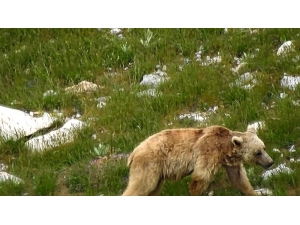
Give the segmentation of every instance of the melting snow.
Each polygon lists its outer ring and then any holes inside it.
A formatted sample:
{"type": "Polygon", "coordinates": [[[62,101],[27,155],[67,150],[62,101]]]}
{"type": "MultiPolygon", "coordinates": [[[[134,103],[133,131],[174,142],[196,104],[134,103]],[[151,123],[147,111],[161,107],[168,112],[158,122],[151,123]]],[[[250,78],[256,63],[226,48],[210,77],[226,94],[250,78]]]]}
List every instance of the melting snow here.
{"type": "Polygon", "coordinates": [[[262,176],[264,180],[265,180],[271,177],[272,176],[276,175],[280,173],[288,173],[288,174],[292,172],[293,172],[293,170],[287,167],[286,167],[285,163],[278,165],[277,167],[271,170],[269,170],[263,173],[262,176]]]}
{"type": "Polygon", "coordinates": [[[143,76],[143,80],[140,83],[140,85],[151,85],[156,86],[161,83],[164,82],[170,78],[165,75],[168,75],[164,72],[159,70],[155,72],[152,74],[148,74],[147,76],[147,74],[143,76]]]}
{"type": "Polygon", "coordinates": [[[145,96],[150,96],[154,97],[158,96],[162,94],[161,92],[157,92],[156,89],[147,89],[149,90],[142,91],[137,93],[138,98],[139,97],[143,96],[147,95],[145,96]]]}
{"type": "Polygon", "coordinates": [[[265,122],[261,121],[257,121],[259,122],[254,122],[253,124],[249,124],[248,127],[253,127],[254,128],[256,132],[260,129],[264,128],[265,126],[265,122]]]}
{"type": "Polygon", "coordinates": [[[300,83],[300,77],[298,76],[289,76],[285,74],[287,73],[284,73],[284,75],[280,82],[280,83],[282,87],[286,87],[292,90],[295,90],[297,85],[300,83]]]}
{"type": "Polygon", "coordinates": [[[257,189],[254,191],[260,195],[273,195],[272,191],[270,189],[264,188],[259,188],[261,189],[257,189]]]}
{"type": "Polygon", "coordinates": [[[239,86],[247,90],[248,90],[254,87],[254,84],[258,83],[257,82],[257,80],[255,79],[253,74],[249,72],[245,72],[247,73],[242,74],[235,82],[230,84],[230,87],[233,87],[234,85],[239,86]],[[245,84],[248,83],[250,84],[245,84]]]}
{"type": "Polygon", "coordinates": [[[23,182],[21,179],[17,177],[6,172],[0,172],[0,182],[8,181],[9,180],[15,183],[15,184],[19,184],[19,183],[23,182]]]}
{"type": "Polygon", "coordinates": [[[287,53],[294,50],[294,46],[292,42],[293,41],[286,41],[288,42],[284,42],[278,49],[277,54],[278,56],[282,55],[286,55],[286,53],[287,53]]]}
{"type": "Polygon", "coordinates": [[[51,117],[48,113],[44,113],[42,117],[32,117],[31,115],[20,110],[10,108],[6,107],[0,106],[0,136],[6,139],[12,139],[16,140],[22,137],[30,135],[41,129],[45,128],[50,127],[56,118],[51,117]]]}
{"type": "Polygon", "coordinates": [[[185,118],[192,119],[196,121],[200,121],[201,122],[205,120],[207,118],[205,118],[200,115],[202,113],[189,113],[187,114],[183,114],[179,115],[179,119],[183,119],[185,118]]]}
{"type": "Polygon", "coordinates": [[[74,131],[75,131],[82,128],[84,124],[84,123],[79,120],[75,119],[71,119],[65,123],[62,127],[54,131],[52,131],[44,135],[39,136],[31,139],[26,142],[25,144],[27,147],[33,151],[43,151],[47,149],[59,146],[60,144],[73,142],[74,138],[74,131]]]}

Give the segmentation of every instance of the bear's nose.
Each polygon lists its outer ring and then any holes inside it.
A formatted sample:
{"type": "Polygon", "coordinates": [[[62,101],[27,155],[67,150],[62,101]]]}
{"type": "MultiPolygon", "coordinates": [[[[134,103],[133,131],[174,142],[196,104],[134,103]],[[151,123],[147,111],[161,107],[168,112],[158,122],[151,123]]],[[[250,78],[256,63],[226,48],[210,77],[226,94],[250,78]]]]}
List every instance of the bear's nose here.
{"type": "Polygon", "coordinates": [[[275,162],[272,161],[265,167],[270,168],[273,164],[275,162]]]}

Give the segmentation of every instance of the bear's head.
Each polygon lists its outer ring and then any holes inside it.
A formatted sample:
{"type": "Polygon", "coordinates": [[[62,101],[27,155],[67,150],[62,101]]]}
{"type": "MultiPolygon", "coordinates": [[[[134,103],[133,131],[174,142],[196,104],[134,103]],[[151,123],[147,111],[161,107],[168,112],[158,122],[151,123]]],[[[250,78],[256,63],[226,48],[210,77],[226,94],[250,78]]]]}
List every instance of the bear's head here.
{"type": "Polygon", "coordinates": [[[232,138],[232,143],[240,150],[242,154],[242,158],[244,162],[252,164],[256,164],[260,165],[264,168],[267,169],[271,167],[273,163],[273,161],[271,157],[267,154],[265,146],[262,140],[257,136],[255,128],[251,126],[248,126],[247,131],[243,133],[240,134],[242,135],[234,136],[232,138]]]}

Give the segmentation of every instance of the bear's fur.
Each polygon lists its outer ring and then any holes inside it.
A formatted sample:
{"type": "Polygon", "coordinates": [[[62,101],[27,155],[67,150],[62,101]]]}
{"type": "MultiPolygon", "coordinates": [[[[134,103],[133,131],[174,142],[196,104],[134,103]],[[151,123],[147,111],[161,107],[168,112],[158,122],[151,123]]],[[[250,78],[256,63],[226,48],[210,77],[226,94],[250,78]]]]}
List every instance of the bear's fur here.
{"type": "Polygon", "coordinates": [[[165,179],[170,179],[177,180],[189,175],[191,175],[191,181],[189,187],[190,195],[201,195],[207,188],[220,167],[224,166],[227,172],[228,176],[234,187],[240,190],[246,195],[257,195],[250,183],[243,165],[243,162],[255,164],[259,164],[265,168],[269,168],[274,162],[266,152],[264,143],[258,137],[254,128],[249,125],[246,132],[232,131],[225,127],[219,126],[209,126],[209,127],[197,129],[193,128],[169,129],[160,132],[149,137],[138,145],[131,154],[128,159],[128,165],[130,168],[129,182],[123,196],[137,196],[158,195],[165,179]]]}

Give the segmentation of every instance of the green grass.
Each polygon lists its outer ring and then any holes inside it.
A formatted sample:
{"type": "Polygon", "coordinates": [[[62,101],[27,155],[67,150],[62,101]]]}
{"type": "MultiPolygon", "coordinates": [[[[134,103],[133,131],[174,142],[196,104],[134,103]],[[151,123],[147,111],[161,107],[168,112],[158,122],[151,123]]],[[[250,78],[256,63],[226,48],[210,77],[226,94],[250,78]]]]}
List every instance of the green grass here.
{"type": "MultiPolygon", "coordinates": [[[[174,119],[182,113],[206,111],[211,107],[218,106],[217,113],[212,115],[205,125],[217,124],[226,126],[230,129],[244,131],[248,123],[264,120],[267,128],[258,133],[266,145],[269,153],[275,162],[275,166],[284,162],[296,172],[278,176],[264,181],[260,175],[265,171],[261,168],[246,165],[250,181],[254,187],[262,187],[271,189],[275,195],[299,195],[300,191],[300,163],[289,163],[289,158],[299,159],[300,139],[300,107],[293,104],[300,96],[300,87],[293,91],[280,87],[280,80],[284,73],[300,75],[300,62],[293,62],[299,51],[299,29],[258,29],[257,33],[249,33],[249,29],[229,29],[226,34],[223,29],[122,29],[124,38],[120,39],[107,29],[1,29],[0,36],[0,101],[1,105],[29,111],[42,111],[54,114],[53,110],[60,110],[66,118],[80,112],[82,121],[88,122],[89,127],[81,131],[74,142],[60,146],[42,153],[31,153],[24,145],[26,139],[2,141],[0,145],[0,160],[8,166],[8,172],[21,178],[25,182],[18,185],[8,182],[0,183],[0,195],[121,195],[127,184],[128,170],[125,160],[108,159],[100,168],[88,166],[90,161],[99,156],[108,156],[112,153],[129,153],[143,140],[150,135],[166,128],[185,127],[201,127],[203,124],[187,119],[182,120],[174,119]],[[138,98],[137,93],[149,88],[139,85],[143,75],[153,72],[156,64],[167,67],[167,73],[170,79],[156,88],[163,95],[156,97],[144,96],[138,98]],[[81,94],[66,93],[64,89],[85,80],[93,82],[103,87],[94,92],[81,94]],[[230,85],[244,72],[252,72],[258,81],[251,90],[246,90],[236,85],[230,85]],[[202,60],[207,56],[215,56],[219,53],[222,58],[222,62],[203,67],[195,58],[195,54],[199,49],[202,45],[202,60]],[[279,57],[275,54],[280,45],[287,40],[294,40],[295,50],[285,57],[279,57]],[[234,57],[241,57],[246,55],[246,63],[237,75],[230,70],[235,64],[234,57]],[[97,108],[95,98],[111,96],[104,108],[97,108]],[[97,154],[94,150],[100,143],[108,148],[97,154]],[[55,91],[56,95],[46,97],[42,94],[49,90],[55,91]],[[294,143],[296,152],[291,154],[286,150],[294,143]],[[283,157],[278,153],[272,151],[273,147],[280,149],[283,157]],[[283,92],[289,95],[283,99],[278,96],[283,92]],[[184,64],[184,58],[190,58],[189,64],[184,64]],[[91,138],[93,134],[97,135],[96,139],[91,138]],[[111,76],[114,71],[117,75],[111,76]]],[[[208,191],[213,191],[215,195],[243,195],[232,188],[224,171],[220,170],[208,191]]],[[[166,181],[161,195],[188,195],[188,185],[189,177],[179,181],[166,181]]],[[[61,127],[64,121],[60,120],[51,127],[33,136],[61,127]]]]}

